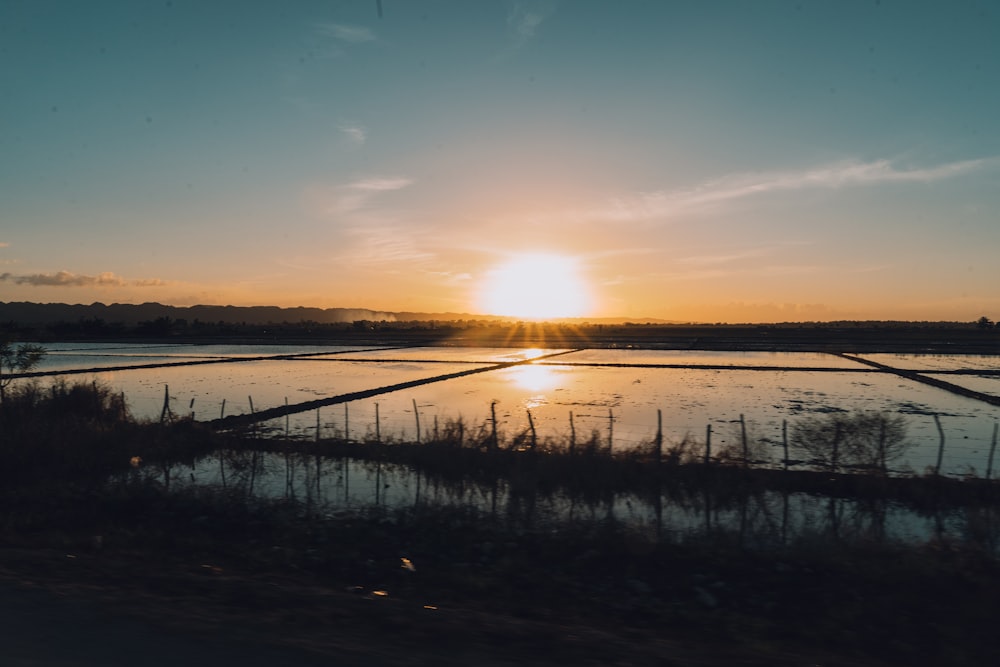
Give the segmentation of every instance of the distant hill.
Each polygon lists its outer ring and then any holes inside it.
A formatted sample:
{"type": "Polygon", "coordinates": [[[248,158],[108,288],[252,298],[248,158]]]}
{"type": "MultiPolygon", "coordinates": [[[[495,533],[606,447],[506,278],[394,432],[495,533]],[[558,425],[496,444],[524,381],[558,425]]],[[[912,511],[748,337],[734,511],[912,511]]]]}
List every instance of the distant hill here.
{"type": "Polygon", "coordinates": [[[360,320],[395,321],[395,314],[365,309],[334,308],[326,309],[300,307],[296,308],[284,308],[264,306],[246,307],[201,305],[186,307],[169,306],[157,303],[129,304],[73,304],[16,302],[8,303],[0,302],[0,322],[15,322],[22,325],[43,325],[58,322],[76,322],[82,320],[99,320],[133,326],[141,322],[156,320],[164,317],[176,320],[255,324],[310,321],[321,323],[350,322],[360,320]]]}
{"type": "MultiPolygon", "coordinates": [[[[46,325],[58,322],[77,322],[83,320],[98,320],[130,326],[163,318],[193,322],[238,324],[259,325],[281,323],[315,322],[322,324],[352,322],[361,320],[398,322],[419,321],[514,321],[518,318],[461,313],[393,312],[354,308],[319,308],[301,307],[285,308],[270,306],[221,306],[199,305],[187,307],[172,306],[155,303],[131,304],[73,304],[18,302],[0,302],[0,322],[12,322],[26,326],[46,325]]],[[[614,318],[562,318],[557,321],[572,324],[620,324],[626,322],[669,323],[665,320],[614,318]]]]}

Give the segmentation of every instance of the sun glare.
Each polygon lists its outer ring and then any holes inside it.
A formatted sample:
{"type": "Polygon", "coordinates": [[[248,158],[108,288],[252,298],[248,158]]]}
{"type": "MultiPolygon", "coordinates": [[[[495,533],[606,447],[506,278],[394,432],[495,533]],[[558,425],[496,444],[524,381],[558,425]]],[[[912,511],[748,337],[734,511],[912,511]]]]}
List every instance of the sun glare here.
{"type": "Polygon", "coordinates": [[[527,254],[517,256],[489,273],[480,295],[480,307],[484,313],[529,319],[544,319],[582,316],[587,314],[589,303],[588,289],[580,276],[576,261],[564,256],[548,254],[527,254]]]}

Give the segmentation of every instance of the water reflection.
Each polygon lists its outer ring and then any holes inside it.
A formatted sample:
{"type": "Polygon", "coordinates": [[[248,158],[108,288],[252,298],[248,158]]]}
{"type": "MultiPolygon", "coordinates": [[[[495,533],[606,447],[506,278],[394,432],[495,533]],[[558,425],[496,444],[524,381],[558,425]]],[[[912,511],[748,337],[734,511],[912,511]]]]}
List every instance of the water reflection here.
{"type": "Polygon", "coordinates": [[[539,392],[553,389],[557,383],[556,373],[552,367],[531,364],[510,369],[508,378],[519,387],[534,392],[539,392]]]}
{"type": "Polygon", "coordinates": [[[555,530],[572,525],[616,523],[649,541],[677,542],[701,536],[724,537],[748,548],[767,548],[814,540],[856,543],[955,544],[971,545],[994,557],[1000,555],[1000,506],[971,502],[964,506],[940,502],[911,504],[880,497],[849,498],[778,489],[717,487],[676,479],[650,480],[636,489],[617,490],[609,486],[570,488],[541,483],[529,464],[511,477],[475,478],[471,475],[447,478],[397,463],[300,453],[266,453],[234,450],[220,453],[189,469],[176,467],[168,473],[174,484],[215,485],[241,491],[258,498],[295,500],[308,512],[337,517],[374,510],[402,510],[429,507],[466,510],[503,521],[516,530],[555,530]]]}

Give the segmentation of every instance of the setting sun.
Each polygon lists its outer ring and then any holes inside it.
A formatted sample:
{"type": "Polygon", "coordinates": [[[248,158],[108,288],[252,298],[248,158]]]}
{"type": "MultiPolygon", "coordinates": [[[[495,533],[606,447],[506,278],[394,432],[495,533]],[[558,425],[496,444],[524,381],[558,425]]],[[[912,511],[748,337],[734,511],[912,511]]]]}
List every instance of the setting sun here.
{"type": "Polygon", "coordinates": [[[568,257],[550,254],[526,254],[515,257],[491,271],[487,277],[480,296],[480,306],[485,313],[530,319],[573,317],[586,315],[589,304],[588,288],[580,276],[576,261],[568,257]]]}

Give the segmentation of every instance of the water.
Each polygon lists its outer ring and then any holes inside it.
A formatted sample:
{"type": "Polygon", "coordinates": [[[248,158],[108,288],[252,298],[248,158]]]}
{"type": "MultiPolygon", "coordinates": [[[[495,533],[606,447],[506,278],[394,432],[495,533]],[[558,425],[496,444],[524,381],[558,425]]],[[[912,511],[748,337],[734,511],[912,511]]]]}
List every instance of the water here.
{"type": "MultiPolygon", "coordinates": [[[[728,533],[748,546],[773,546],[808,539],[914,544],[938,541],[973,544],[995,556],[1000,546],[1000,512],[994,507],[939,508],[923,512],[896,501],[850,499],[771,490],[720,498],[695,489],[660,486],[658,492],[594,492],[585,497],[560,488],[542,490],[504,478],[493,481],[438,479],[403,465],[310,455],[269,453],[261,455],[252,493],[261,498],[291,498],[330,516],[345,516],[378,508],[389,512],[424,507],[459,509],[504,520],[514,529],[557,529],[568,524],[618,522],[657,541],[677,542],[709,533],[728,533]]],[[[249,489],[248,452],[225,452],[202,461],[190,469],[173,469],[174,482],[249,489]]]]}
{"type": "MultiPolygon", "coordinates": [[[[442,347],[379,349],[344,346],[53,344],[40,369],[49,373],[82,369],[97,369],[65,378],[101,381],[124,394],[135,416],[158,419],[168,386],[171,412],[203,420],[250,412],[250,400],[255,411],[419,380],[536,357],[538,361],[422,385],[319,409],[321,436],[373,437],[377,403],[381,438],[415,440],[418,418],[423,439],[451,419],[462,418],[471,428],[490,424],[492,405],[501,437],[509,438],[527,432],[529,410],[539,439],[567,439],[571,421],[579,441],[594,435],[616,449],[627,449],[655,437],[660,410],[664,440],[668,445],[686,438],[703,444],[710,425],[713,451],[739,442],[741,414],[751,439],[767,441],[772,460],[781,458],[781,423],[836,410],[884,410],[905,415],[913,450],[896,468],[921,472],[936,463],[940,439],[933,415],[938,415],[946,436],[942,473],[956,475],[984,472],[1000,408],[832,355],[814,353],[581,350],[548,357],[563,350],[442,347]],[[164,367],[143,366],[191,362],[214,362],[164,367]]],[[[861,356],[890,366],[918,371],[992,395],[1000,395],[1000,356],[870,354],[861,356]],[[941,373],[956,369],[982,373],[963,375],[941,373]]],[[[289,416],[286,426],[292,435],[316,437],[317,412],[312,411],[289,416]]],[[[283,432],[285,418],[269,425],[283,432]]]]}

